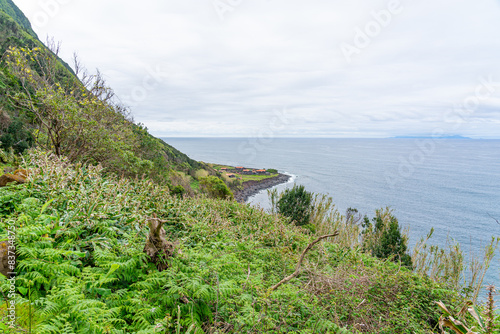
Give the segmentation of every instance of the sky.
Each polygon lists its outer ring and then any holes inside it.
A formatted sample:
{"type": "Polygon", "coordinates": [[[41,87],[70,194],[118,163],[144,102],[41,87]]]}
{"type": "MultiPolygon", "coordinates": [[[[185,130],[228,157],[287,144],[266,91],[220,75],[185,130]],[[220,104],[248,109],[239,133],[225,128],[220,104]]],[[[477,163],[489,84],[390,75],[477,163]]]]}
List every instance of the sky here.
{"type": "Polygon", "coordinates": [[[75,51],[89,72],[100,71],[121,101],[131,109],[135,121],[145,124],[153,135],[161,137],[314,137],[381,138],[399,136],[461,135],[473,138],[500,138],[500,0],[453,1],[449,0],[420,1],[410,0],[142,0],[13,0],[29,18],[41,41],[49,36],[62,43],[61,57],[70,64],[75,51]]]}

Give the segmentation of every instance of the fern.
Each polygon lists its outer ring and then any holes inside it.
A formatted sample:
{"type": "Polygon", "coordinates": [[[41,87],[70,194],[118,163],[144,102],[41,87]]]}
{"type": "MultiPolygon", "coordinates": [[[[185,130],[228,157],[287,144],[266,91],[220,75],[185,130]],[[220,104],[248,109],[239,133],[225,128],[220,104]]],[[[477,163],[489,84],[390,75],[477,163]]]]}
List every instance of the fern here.
{"type": "Polygon", "coordinates": [[[38,333],[43,334],[77,334],[73,329],[73,327],[69,321],[68,315],[62,314],[64,315],[59,315],[50,320],[48,324],[43,325],[38,329],[38,333]]]}
{"type": "MultiPolygon", "coordinates": [[[[311,251],[304,261],[304,275],[269,295],[268,289],[295,268],[301,250],[309,244],[312,237],[283,219],[237,203],[200,198],[180,199],[170,197],[168,187],[155,184],[146,179],[127,180],[105,175],[99,166],[71,165],[66,161],[37,151],[29,158],[25,167],[33,171],[30,182],[22,186],[0,188],[0,240],[7,238],[7,226],[14,224],[17,230],[17,298],[21,303],[33,305],[33,313],[39,320],[34,328],[34,333],[223,333],[349,333],[347,327],[370,316],[388,326],[399,322],[404,305],[404,316],[415,332],[432,330],[429,324],[439,319],[425,309],[426,297],[437,291],[444,297],[450,292],[399,269],[378,261],[354,249],[347,249],[340,244],[327,244],[311,251]],[[154,214],[163,221],[168,238],[176,241],[176,253],[169,261],[170,268],[161,272],[147,262],[143,249],[148,233],[146,219],[154,214]],[[356,292],[372,298],[371,308],[357,308],[360,302],[354,292],[357,274],[363,285],[356,292]],[[390,289],[397,293],[390,305],[372,301],[390,289]]],[[[0,275],[0,290],[6,295],[10,289],[10,283],[0,275]]]]}

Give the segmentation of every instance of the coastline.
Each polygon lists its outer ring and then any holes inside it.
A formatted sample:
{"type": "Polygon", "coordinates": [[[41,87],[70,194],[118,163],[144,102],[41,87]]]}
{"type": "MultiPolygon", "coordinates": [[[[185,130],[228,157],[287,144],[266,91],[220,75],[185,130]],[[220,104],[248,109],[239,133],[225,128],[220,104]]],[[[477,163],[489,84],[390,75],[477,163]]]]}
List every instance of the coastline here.
{"type": "Polygon", "coordinates": [[[259,181],[248,181],[243,184],[244,189],[235,192],[234,197],[237,202],[244,203],[252,196],[258,193],[263,190],[268,189],[277,185],[288,182],[293,176],[279,173],[278,176],[272,178],[266,179],[259,181]]]}

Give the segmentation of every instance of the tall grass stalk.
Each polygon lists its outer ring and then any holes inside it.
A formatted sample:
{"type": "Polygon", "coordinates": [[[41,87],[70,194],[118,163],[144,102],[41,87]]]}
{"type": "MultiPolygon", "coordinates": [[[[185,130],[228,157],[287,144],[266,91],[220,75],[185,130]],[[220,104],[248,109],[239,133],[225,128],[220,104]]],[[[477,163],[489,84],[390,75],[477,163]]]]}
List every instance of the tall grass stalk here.
{"type": "MultiPolygon", "coordinates": [[[[484,254],[481,262],[476,258],[472,258],[470,265],[470,272],[471,278],[469,284],[470,287],[474,289],[474,293],[472,299],[474,303],[476,303],[480,291],[483,284],[484,278],[489,268],[499,244],[500,238],[496,238],[492,237],[490,244],[485,247],[484,254]]],[[[464,280],[464,286],[466,283],[464,280]]]]}
{"type": "Polygon", "coordinates": [[[338,232],[340,234],[335,238],[335,242],[341,246],[346,248],[353,249],[360,246],[360,237],[361,229],[357,221],[351,217],[342,216],[336,208],[332,198],[322,194],[315,194],[313,201],[313,209],[310,223],[314,225],[315,227],[316,236],[326,235],[338,232]]]}
{"type": "Polygon", "coordinates": [[[467,297],[471,298],[474,303],[476,303],[483,284],[484,278],[489,268],[499,244],[500,238],[492,238],[491,242],[485,247],[483,256],[481,259],[471,253],[468,263],[465,260],[464,254],[459,243],[451,238],[447,239],[444,247],[428,244],[434,231],[432,228],[430,233],[419,241],[414,248],[412,254],[412,260],[415,272],[424,275],[428,275],[432,280],[446,284],[450,288],[456,291],[463,290],[467,297]]]}

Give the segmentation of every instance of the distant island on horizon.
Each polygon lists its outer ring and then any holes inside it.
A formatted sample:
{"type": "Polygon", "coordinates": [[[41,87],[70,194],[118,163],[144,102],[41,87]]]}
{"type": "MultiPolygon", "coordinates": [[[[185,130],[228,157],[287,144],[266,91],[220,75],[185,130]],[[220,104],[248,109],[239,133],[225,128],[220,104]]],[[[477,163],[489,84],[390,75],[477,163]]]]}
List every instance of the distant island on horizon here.
{"type": "MultiPolygon", "coordinates": [[[[467,139],[471,140],[492,139],[500,139],[500,138],[477,138],[465,137],[460,135],[438,136],[427,135],[425,136],[404,136],[382,137],[262,137],[262,139],[324,139],[362,139],[367,140],[374,139],[378,140],[393,139],[467,139]]],[[[227,136],[177,136],[179,137],[171,136],[165,136],[157,135],[159,139],[166,141],[173,139],[212,139],[216,140],[223,139],[251,139],[254,137],[249,137],[241,136],[243,137],[227,136]]]]}
{"type": "Polygon", "coordinates": [[[399,136],[393,137],[391,138],[400,139],[430,139],[428,138],[435,139],[473,139],[473,138],[461,136],[462,135],[451,135],[447,136],[399,136]]]}

